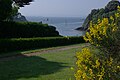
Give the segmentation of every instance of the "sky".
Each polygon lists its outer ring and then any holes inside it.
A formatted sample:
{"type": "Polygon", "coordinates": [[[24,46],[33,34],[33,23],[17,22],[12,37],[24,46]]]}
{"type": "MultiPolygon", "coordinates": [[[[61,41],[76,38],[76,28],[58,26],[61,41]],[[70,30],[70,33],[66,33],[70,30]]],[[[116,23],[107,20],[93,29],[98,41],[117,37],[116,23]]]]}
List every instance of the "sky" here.
{"type": "Polygon", "coordinates": [[[26,6],[22,8],[20,8],[19,12],[20,12],[25,16],[36,16],[51,17],[79,17],[86,16],[90,13],[92,9],[96,9],[105,7],[105,5],[111,0],[34,0],[34,2],[33,2],[29,5],[26,6]]]}

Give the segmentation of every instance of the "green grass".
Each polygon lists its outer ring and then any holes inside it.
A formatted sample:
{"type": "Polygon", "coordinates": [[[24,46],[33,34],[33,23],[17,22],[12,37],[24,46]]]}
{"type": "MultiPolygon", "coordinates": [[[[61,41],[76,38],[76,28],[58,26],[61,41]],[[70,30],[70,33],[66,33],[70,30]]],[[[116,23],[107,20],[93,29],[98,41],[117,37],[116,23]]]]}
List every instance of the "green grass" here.
{"type": "MultiPolygon", "coordinates": [[[[41,54],[37,56],[25,56],[22,58],[20,58],[16,59],[3,62],[0,62],[0,80],[74,80],[74,71],[69,68],[74,67],[75,67],[75,60],[76,62],[75,54],[76,52],[81,50],[81,47],[77,49],[73,49],[61,51],[51,52],[43,54],[41,54]]],[[[82,43],[81,46],[83,45],[82,43]]]]}

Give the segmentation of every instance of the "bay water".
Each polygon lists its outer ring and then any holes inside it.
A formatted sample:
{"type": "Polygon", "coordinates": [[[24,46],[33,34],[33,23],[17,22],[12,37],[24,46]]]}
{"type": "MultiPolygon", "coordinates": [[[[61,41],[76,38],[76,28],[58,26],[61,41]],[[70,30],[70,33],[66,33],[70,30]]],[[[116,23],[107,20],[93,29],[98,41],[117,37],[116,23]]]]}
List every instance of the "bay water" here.
{"type": "Polygon", "coordinates": [[[40,22],[50,25],[55,26],[57,31],[58,31],[60,35],[65,36],[80,36],[84,35],[84,32],[82,31],[75,30],[76,28],[81,27],[82,23],[83,25],[84,19],[85,18],[75,17],[38,17],[28,16],[30,17],[26,17],[28,21],[35,22],[40,22]]]}

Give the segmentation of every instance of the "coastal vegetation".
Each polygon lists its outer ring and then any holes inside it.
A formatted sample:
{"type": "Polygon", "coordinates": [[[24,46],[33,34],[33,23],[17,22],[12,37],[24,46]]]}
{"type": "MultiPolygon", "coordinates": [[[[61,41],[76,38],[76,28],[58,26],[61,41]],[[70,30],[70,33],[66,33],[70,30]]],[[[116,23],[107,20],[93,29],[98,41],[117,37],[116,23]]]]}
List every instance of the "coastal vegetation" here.
{"type": "Polygon", "coordinates": [[[75,73],[76,80],[119,80],[120,78],[120,45],[119,46],[120,40],[120,36],[119,38],[120,32],[120,23],[119,25],[120,17],[120,8],[118,5],[117,9],[118,8],[115,14],[114,13],[114,17],[112,16],[109,18],[98,19],[96,25],[95,23],[91,21],[89,26],[88,31],[84,37],[85,40],[93,45],[101,51],[97,52],[91,48],[87,47],[88,48],[83,48],[81,52],[77,52],[76,55],[77,59],[76,63],[77,67],[76,75],[75,73]]]}
{"type": "Polygon", "coordinates": [[[117,11],[117,6],[120,6],[120,2],[116,0],[112,0],[104,7],[106,8],[97,9],[93,9],[91,12],[86,18],[82,26],[76,29],[77,30],[87,30],[89,27],[91,20],[95,25],[97,23],[98,19],[101,19],[106,18],[110,19],[110,16],[115,17],[114,15],[117,11]]]}

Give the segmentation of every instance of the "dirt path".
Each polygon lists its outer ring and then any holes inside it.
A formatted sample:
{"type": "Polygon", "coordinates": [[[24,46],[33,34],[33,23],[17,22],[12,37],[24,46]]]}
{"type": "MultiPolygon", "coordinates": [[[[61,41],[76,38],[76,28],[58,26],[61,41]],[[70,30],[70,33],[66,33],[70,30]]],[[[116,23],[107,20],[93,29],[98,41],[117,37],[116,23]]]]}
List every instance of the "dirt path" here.
{"type": "Polygon", "coordinates": [[[25,54],[19,54],[12,56],[4,57],[0,58],[0,63],[2,61],[6,61],[15,59],[23,57],[35,56],[46,53],[57,52],[71,49],[78,48],[83,48],[81,47],[89,46],[89,44],[81,45],[83,44],[79,45],[75,45],[65,46],[61,47],[51,48],[46,49],[35,52],[33,52],[25,54]]]}

